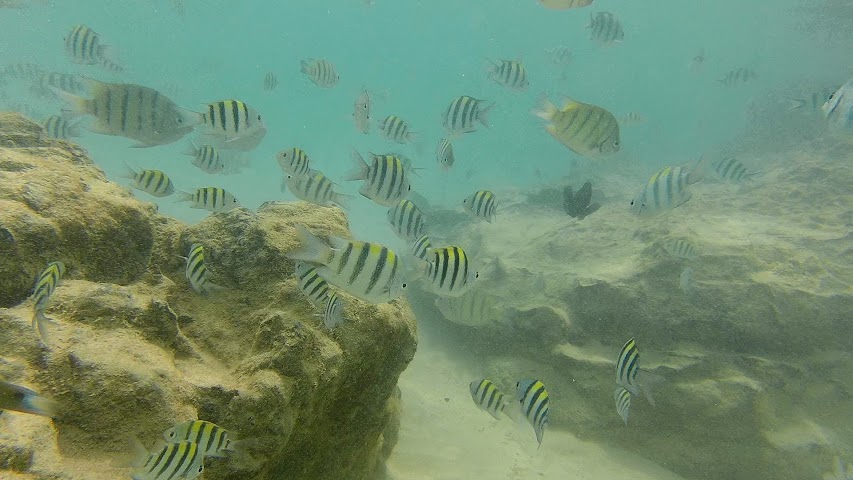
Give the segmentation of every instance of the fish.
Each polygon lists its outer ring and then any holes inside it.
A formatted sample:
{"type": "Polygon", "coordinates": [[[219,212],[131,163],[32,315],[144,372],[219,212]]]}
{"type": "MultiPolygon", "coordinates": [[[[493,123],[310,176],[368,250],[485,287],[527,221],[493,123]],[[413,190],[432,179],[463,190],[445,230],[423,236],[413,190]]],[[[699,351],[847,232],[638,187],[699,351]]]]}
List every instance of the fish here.
{"type": "Polygon", "coordinates": [[[564,67],[569,65],[573,59],[573,51],[569,47],[563,46],[558,46],[545,50],[552,64],[559,67],[564,67]]]}
{"type": "Polygon", "coordinates": [[[428,235],[423,234],[414,242],[411,248],[411,253],[417,258],[423,260],[427,260],[429,250],[432,248],[431,241],[428,235]]]}
{"type": "Polygon", "coordinates": [[[614,398],[616,405],[616,411],[623,420],[625,426],[627,426],[631,402],[631,396],[630,392],[621,386],[617,386],[614,392],[614,398]]]}
{"type": "Polygon", "coordinates": [[[559,109],[547,99],[543,97],[539,109],[532,112],[537,116],[546,121],[545,130],[560,143],[579,155],[593,159],[606,157],[616,153],[620,150],[620,131],[618,122],[613,114],[604,108],[594,105],[580,102],[570,99],[565,99],[563,108],[559,109]]]}
{"type": "Polygon", "coordinates": [[[679,280],[679,287],[682,292],[688,295],[692,294],[695,290],[695,283],[693,280],[693,271],[694,271],[692,267],[686,267],[680,275],[679,280]]]}
{"type": "Polygon", "coordinates": [[[529,84],[526,69],[520,61],[516,60],[500,60],[499,62],[491,61],[487,72],[488,78],[505,87],[511,90],[519,92],[526,90],[529,84]]]}
{"type": "Polygon", "coordinates": [[[268,131],[259,112],[240,100],[228,99],[207,104],[204,112],[196,114],[201,125],[200,129],[203,134],[211,136],[221,142],[218,146],[222,148],[247,151],[256,148],[268,131]]]}
{"type": "Polygon", "coordinates": [[[549,9],[562,10],[576,8],[580,8],[591,5],[593,2],[593,0],[537,0],[540,5],[544,7],[549,9]]]}
{"type": "Polygon", "coordinates": [[[178,192],[176,202],[192,201],[191,208],[202,209],[217,213],[227,212],[240,206],[239,202],[232,194],[221,188],[217,187],[205,187],[196,189],[194,192],[178,192]]]}
{"type": "Polygon", "coordinates": [[[202,455],[216,458],[225,456],[236,449],[234,440],[230,438],[230,432],[211,422],[200,420],[190,420],[176,425],[164,432],[163,437],[166,442],[174,444],[184,442],[189,442],[197,444],[202,455]]]}
{"type": "Polygon", "coordinates": [[[541,381],[532,379],[528,379],[517,382],[516,387],[516,398],[519,402],[521,406],[522,412],[534,429],[539,446],[540,448],[543,439],[545,430],[548,425],[548,416],[550,399],[547,391],[544,385],[541,381]]]}
{"type": "Polygon", "coordinates": [[[116,73],[121,72],[125,69],[123,66],[107,58],[102,58],[99,64],[103,69],[116,73]]]}
{"type": "Polygon", "coordinates": [[[408,174],[411,167],[411,162],[405,162],[397,156],[389,154],[379,155],[370,153],[371,161],[369,165],[357,151],[353,151],[351,158],[355,167],[345,178],[350,181],[363,180],[363,184],[359,191],[361,195],[383,206],[392,207],[407,196],[411,188],[409,183],[408,174]]]}
{"type": "Polygon", "coordinates": [[[479,190],[469,196],[463,200],[463,208],[472,215],[485,220],[490,223],[493,223],[495,219],[497,206],[497,200],[494,192],[483,190],[479,190]]]}
{"type": "Polygon", "coordinates": [[[177,106],[174,102],[157,90],[139,85],[101,82],[84,77],[81,81],[92,94],[91,100],[51,86],[53,93],[67,104],[67,109],[63,110],[64,115],[70,117],[88,114],[96,118],[90,130],[95,133],[113,136],[121,136],[138,141],[132,147],[141,148],[170,144],[182,138],[193,130],[198,121],[196,114],[177,106]]]}
{"type": "Polygon", "coordinates": [[[276,74],[272,72],[269,72],[265,74],[263,85],[265,91],[272,91],[277,87],[278,83],[278,79],[276,74]]]}
{"type": "Polygon", "coordinates": [[[316,307],[323,307],[327,302],[327,298],[330,292],[329,285],[317,272],[313,266],[305,262],[297,261],[294,267],[294,275],[297,279],[299,288],[309,299],[316,307]]]}
{"type": "Polygon", "coordinates": [[[79,137],[81,134],[79,130],[78,124],[72,124],[64,117],[57,115],[52,115],[45,120],[42,125],[45,132],[50,138],[66,140],[75,137],[79,137]]]}
{"type": "Polygon", "coordinates": [[[853,467],[845,465],[844,461],[839,457],[836,456],[833,460],[833,471],[825,473],[823,477],[824,480],[853,480],[853,467]]]}
{"type": "Polygon", "coordinates": [[[47,74],[44,68],[39,65],[31,63],[15,63],[3,67],[2,72],[2,76],[16,78],[21,80],[38,81],[47,74]]]}
{"type": "Polygon", "coordinates": [[[666,252],[672,256],[680,259],[689,260],[695,259],[698,256],[697,251],[693,244],[684,239],[672,239],[664,242],[663,247],[666,252]]]}
{"type": "Polygon", "coordinates": [[[133,465],[138,468],[132,475],[133,480],[192,480],[200,476],[204,470],[204,453],[198,444],[189,441],[174,443],[159,443],[150,453],[140,445],[137,448],[138,461],[133,465]]]}
{"type": "Polygon", "coordinates": [[[585,27],[591,30],[590,39],[595,41],[603,46],[607,46],[624,41],[624,32],[621,23],[615,15],[609,12],[598,12],[595,14],[591,14],[589,23],[585,27]]]}
{"type": "Polygon", "coordinates": [[[328,330],[332,330],[343,323],[342,313],[344,305],[337,292],[333,291],[328,296],[323,315],[324,325],[328,330]]]}
{"type": "Polygon", "coordinates": [[[427,285],[425,289],[441,296],[458,297],[464,294],[471,288],[478,277],[478,273],[472,268],[469,257],[461,247],[452,246],[437,248],[431,248],[428,253],[426,263],[423,267],[427,285]]]}
{"type": "Polygon", "coordinates": [[[440,167],[443,171],[449,171],[455,162],[455,157],[453,147],[449,138],[444,138],[439,141],[436,152],[437,161],[440,167]]]}
{"type": "Polygon", "coordinates": [[[803,98],[789,98],[790,104],[788,111],[798,111],[806,113],[816,112],[820,112],[823,105],[837,91],[839,87],[835,87],[823,88],[809,93],[803,98]]]}
{"type": "Polygon", "coordinates": [[[501,419],[500,413],[505,413],[505,408],[510,404],[505,396],[492,381],[483,378],[470,382],[469,387],[472,399],[477,407],[485,411],[497,420],[501,419]]]}
{"type": "Polygon", "coordinates": [[[337,206],[342,209],[347,210],[352,196],[338,193],[333,190],[334,183],[320,171],[311,169],[306,175],[298,175],[286,174],[284,180],[284,185],[293,195],[302,200],[318,205],[326,207],[337,206]]]}
{"type": "Polygon", "coordinates": [[[705,52],[702,48],[688,63],[688,71],[691,73],[697,73],[701,72],[704,67],[705,57],[705,52]]]}
{"type": "Polygon", "coordinates": [[[645,123],[645,117],[641,114],[637,112],[630,112],[623,115],[619,118],[619,123],[626,126],[633,126],[645,123]]]}
{"type": "Polygon", "coordinates": [[[831,128],[837,131],[853,129],[853,79],[850,79],[829,97],[821,108],[831,128]]]}
{"type": "Polygon", "coordinates": [[[194,291],[203,295],[207,295],[224,289],[224,288],[210,281],[205,259],[204,246],[198,243],[193,243],[190,247],[187,257],[183,257],[186,261],[185,275],[191,286],[194,291]]]}
{"type": "Polygon", "coordinates": [[[111,47],[101,43],[100,36],[88,26],[83,24],[78,24],[73,26],[69,34],[64,37],[65,43],[66,54],[71,58],[73,62],[86,65],[92,65],[101,64],[103,60],[109,57],[111,53],[111,47]]]}
{"type": "Polygon", "coordinates": [[[369,133],[371,116],[371,98],[369,92],[366,90],[362,90],[362,92],[356,100],[354,104],[353,120],[357,130],[364,134],[369,133]]]}
{"type": "Polygon", "coordinates": [[[296,147],[292,147],[292,148],[281,150],[276,155],[277,162],[284,173],[296,176],[305,175],[309,173],[310,167],[310,159],[306,152],[300,148],[296,147]]]}
{"type": "Polygon", "coordinates": [[[422,211],[411,201],[407,199],[403,199],[396,205],[388,210],[387,217],[389,223],[397,236],[404,240],[413,241],[426,233],[426,218],[422,211]]]}
{"type": "Polygon", "coordinates": [[[208,145],[204,145],[197,147],[191,143],[183,153],[193,157],[192,164],[204,172],[211,174],[216,174],[224,171],[225,166],[218,150],[214,146],[208,145]]]}
{"type": "Polygon", "coordinates": [[[622,348],[617,359],[616,366],[616,380],[617,384],[627,390],[634,396],[639,396],[641,392],[645,395],[650,404],[654,407],[655,403],[651,390],[652,386],[663,381],[663,377],[640,369],[640,355],[634,338],[631,338],[622,348]]]}
{"type": "Polygon", "coordinates": [[[472,133],[478,130],[477,122],[489,128],[488,114],[494,106],[494,104],[483,106],[487,102],[468,96],[460,96],[452,101],[445,111],[443,118],[443,126],[451,137],[455,137],[465,133],[472,133]]]}
{"type": "Polygon", "coordinates": [[[129,165],[125,164],[126,171],[121,177],[133,180],[131,186],[150,195],[160,198],[172,195],[175,191],[174,186],[169,177],[163,172],[159,170],[144,169],[137,172],[130,167],[129,165]]]}
{"type": "Polygon", "coordinates": [[[336,72],[333,64],[325,59],[314,60],[315,59],[301,60],[301,73],[306,74],[315,85],[325,88],[331,88],[335,86],[339,80],[339,76],[336,72]]]}
{"type": "Polygon", "coordinates": [[[82,94],[86,92],[86,86],[79,76],[71,74],[56,72],[45,72],[33,81],[31,92],[40,96],[45,96],[51,93],[51,87],[75,94],[82,94]]]}
{"type": "Polygon", "coordinates": [[[495,312],[496,296],[474,289],[471,289],[460,297],[448,297],[440,296],[433,301],[438,309],[447,320],[454,323],[471,327],[478,327],[483,326],[495,321],[495,312]]]}
{"type": "Polygon", "coordinates": [[[4,380],[0,379],[0,411],[4,410],[8,410],[48,417],[55,418],[59,410],[58,403],[48,398],[42,396],[33,390],[10,383],[4,380]]]}
{"type": "Polygon", "coordinates": [[[32,327],[37,329],[41,338],[44,343],[48,342],[47,324],[51,321],[44,313],[47,306],[55,290],[66,271],[66,267],[64,263],[60,261],[55,261],[49,263],[39,276],[36,282],[33,295],[34,305],[33,310],[32,327]]]}
{"type": "Polygon", "coordinates": [[[697,167],[693,168],[682,166],[667,166],[652,175],[644,187],[635,195],[630,204],[632,213],[638,216],[651,216],[674,209],[690,200],[692,196],[689,186],[703,179],[702,168],[704,158],[697,167]]]}
{"type": "Polygon", "coordinates": [[[299,248],[286,254],[287,258],[317,264],[316,269],[317,273],[330,284],[364,301],[375,304],[389,302],[399,297],[407,286],[403,278],[403,266],[399,258],[392,250],[381,244],[348,240],[334,236],[329,236],[328,240],[331,246],[327,245],[311,233],[302,225],[296,225],[296,232],[301,244],[299,248]]]}
{"type": "Polygon", "coordinates": [[[757,77],[757,73],[749,68],[741,67],[730,71],[723,77],[717,80],[727,87],[734,87],[742,85],[757,77]]]}
{"type": "Polygon", "coordinates": [[[759,172],[748,172],[747,168],[738,160],[732,157],[717,160],[712,165],[712,167],[720,179],[733,182],[740,182],[746,180],[759,172]]]}
{"type": "Polygon", "coordinates": [[[406,144],[414,142],[416,138],[416,133],[412,132],[407,122],[395,115],[388,115],[380,124],[380,130],[384,138],[400,144],[406,144]]]}

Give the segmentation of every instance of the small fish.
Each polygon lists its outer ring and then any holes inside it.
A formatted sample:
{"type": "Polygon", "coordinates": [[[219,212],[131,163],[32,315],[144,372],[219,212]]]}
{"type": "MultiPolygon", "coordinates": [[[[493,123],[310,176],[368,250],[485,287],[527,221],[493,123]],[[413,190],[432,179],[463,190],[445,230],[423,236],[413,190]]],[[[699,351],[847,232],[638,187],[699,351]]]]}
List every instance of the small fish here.
{"type": "Polygon", "coordinates": [[[494,192],[483,190],[479,190],[463,200],[463,208],[473,216],[484,219],[489,223],[493,223],[495,219],[497,206],[497,200],[494,192]]]}
{"type": "Polygon", "coordinates": [[[198,114],[202,133],[213,137],[221,142],[218,146],[222,148],[247,151],[256,148],[265,135],[267,130],[259,112],[241,101],[231,99],[208,103],[205,112],[198,114]]]}
{"type": "Polygon", "coordinates": [[[1,380],[0,381],[0,411],[4,410],[8,410],[38,415],[48,417],[56,417],[58,410],[58,404],[52,400],[41,396],[35,391],[1,380]]]}
{"type": "Polygon", "coordinates": [[[853,79],[850,79],[836,91],[831,95],[821,108],[831,128],[838,130],[848,130],[853,129],[853,79]]]}
{"type": "Polygon", "coordinates": [[[2,70],[2,75],[22,80],[27,80],[35,82],[38,81],[45,76],[47,72],[39,65],[31,63],[17,63],[5,66],[2,70]]]}
{"type": "Polygon", "coordinates": [[[306,295],[315,306],[322,307],[326,305],[330,289],[328,283],[318,274],[313,266],[305,262],[297,261],[294,267],[294,275],[298,280],[299,289],[306,295]]]}
{"type": "Polygon", "coordinates": [[[721,83],[727,87],[734,87],[742,85],[757,77],[757,75],[755,71],[751,69],[743,67],[739,67],[729,72],[722,78],[718,80],[721,83]]]}
{"type": "Polygon", "coordinates": [[[51,321],[44,313],[47,306],[54,292],[66,270],[65,263],[57,261],[48,263],[46,268],[39,276],[35,285],[33,297],[34,302],[32,324],[33,328],[37,328],[40,336],[43,342],[47,343],[48,339],[47,324],[51,321]]]}
{"type": "Polygon", "coordinates": [[[631,396],[630,392],[621,386],[617,386],[614,393],[614,398],[616,405],[616,411],[623,420],[624,423],[627,427],[631,401],[631,396]]]}
{"type": "Polygon", "coordinates": [[[216,174],[224,171],[225,166],[218,150],[214,146],[208,145],[204,145],[197,147],[191,143],[183,153],[193,157],[192,164],[204,172],[211,174],[216,174]]]}
{"type": "Polygon", "coordinates": [[[229,438],[230,433],[226,430],[211,422],[200,420],[192,420],[178,424],[164,432],[163,437],[166,442],[171,443],[191,442],[197,444],[202,455],[213,457],[222,457],[226,456],[228,452],[234,451],[234,446],[235,442],[229,438]]]}
{"type": "Polygon", "coordinates": [[[356,127],[361,133],[365,134],[369,133],[371,116],[371,100],[369,92],[364,89],[356,100],[354,105],[353,120],[356,127]]]}
{"type": "Polygon", "coordinates": [[[572,63],[573,57],[573,51],[569,47],[563,46],[556,46],[546,51],[550,61],[553,65],[560,67],[565,67],[572,63]]]}
{"type": "Polygon", "coordinates": [[[138,469],[132,476],[133,480],[192,480],[200,476],[204,469],[204,453],[197,443],[186,441],[176,443],[161,443],[156,446],[153,451],[149,452],[139,445],[137,449],[138,460],[134,464],[138,469]]]}
{"type": "Polygon", "coordinates": [[[99,64],[102,68],[109,71],[118,73],[124,70],[123,66],[107,58],[102,58],[99,64]]]}
{"type": "Polygon", "coordinates": [[[615,15],[609,12],[599,12],[595,14],[591,14],[589,23],[584,27],[592,30],[591,31],[590,39],[595,41],[604,46],[608,46],[618,42],[622,42],[624,38],[624,32],[621,23],[615,15]]]}
{"type": "Polygon", "coordinates": [[[526,70],[521,62],[517,60],[501,60],[498,62],[490,61],[491,63],[487,71],[488,78],[505,87],[518,92],[526,90],[529,83],[527,76],[526,70]]]}
{"type": "Polygon", "coordinates": [[[469,388],[472,399],[477,407],[485,411],[497,420],[501,419],[500,413],[505,413],[505,409],[509,404],[504,395],[497,387],[494,383],[487,379],[483,378],[471,382],[469,388]]]}
{"type": "Polygon", "coordinates": [[[544,7],[549,9],[562,10],[575,8],[579,8],[591,5],[593,2],[593,0],[538,0],[538,3],[544,7]]]}
{"type": "Polygon", "coordinates": [[[353,151],[351,159],[355,166],[354,170],[350,171],[346,178],[350,181],[364,180],[363,184],[359,191],[363,196],[372,200],[381,206],[392,207],[407,196],[411,188],[409,183],[408,174],[411,167],[410,162],[405,162],[397,156],[389,154],[381,155],[370,153],[371,161],[369,165],[357,151],[353,151]]]}
{"type": "Polygon", "coordinates": [[[663,245],[665,251],[672,256],[680,259],[689,260],[695,259],[698,256],[697,251],[693,244],[684,239],[672,239],[665,242],[663,245]]]}
{"type": "Polygon", "coordinates": [[[651,386],[655,384],[664,381],[662,377],[640,369],[640,354],[633,337],[622,348],[617,359],[616,368],[616,380],[617,384],[624,388],[634,396],[638,396],[641,390],[653,407],[655,403],[651,393],[651,386]]]}
{"type": "Polygon", "coordinates": [[[81,135],[77,124],[72,124],[64,117],[57,115],[52,115],[45,120],[42,125],[45,132],[50,138],[66,140],[73,137],[78,137],[81,135]]]}
{"type": "Polygon", "coordinates": [[[668,166],[653,174],[647,183],[637,194],[631,202],[631,210],[634,215],[641,216],[651,216],[674,209],[690,200],[692,196],[689,186],[703,179],[701,169],[704,159],[696,169],[683,166],[668,166]]]}
{"type": "Polygon", "coordinates": [[[136,189],[159,198],[168,196],[173,194],[175,190],[170,178],[162,171],[145,169],[138,172],[134,171],[129,165],[125,164],[126,172],[122,177],[133,180],[131,186],[136,189]]]}
{"type": "Polygon", "coordinates": [[[194,190],[194,192],[178,192],[176,202],[192,201],[191,208],[203,209],[218,213],[227,212],[240,206],[239,202],[232,194],[221,188],[217,187],[205,187],[194,190]]]}
{"type": "Polygon", "coordinates": [[[186,261],[185,275],[189,282],[193,290],[200,294],[205,295],[216,292],[224,288],[210,281],[205,259],[204,248],[201,244],[193,243],[191,246],[187,257],[183,257],[186,261]]]}
{"type": "Polygon", "coordinates": [[[439,141],[436,153],[438,164],[443,171],[449,171],[455,162],[455,157],[452,144],[449,138],[444,138],[439,141]]]}
{"type": "Polygon", "coordinates": [[[407,122],[397,116],[389,115],[380,124],[380,130],[384,138],[400,144],[406,144],[414,142],[416,138],[416,134],[412,132],[407,122]]]}
{"type": "Polygon", "coordinates": [[[838,90],[838,86],[835,87],[819,89],[808,94],[803,98],[790,98],[790,104],[789,111],[795,111],[795,110],[806,113],[819,112],[824,104],[838,90]]]}
{"type": "Polygon", "coordinates": [[[325,59],[316,60],[310,59],[301,61],[301,72],[309,77],[312,82],[318,86],[325,88],[332,88],[337,84],[339,77],[335,70],[334,65],[325,59]]]}
{"type": "Polygon", "coordinates": [[[413,244],[411,250],[412,254],[416,257],[422,260],[427,260],[429,251],[432,247],[431,241],[428,235],[424,234],[419,237],[413,244]]]}
{"type": "Polygon", "coordinates": [[[478,273],[471,268],[469,257],[462,248],[455,246],[449,246],[438,248],[430,248],[424,267],[427,284],[426,290],[441,296],[458,297],[464,294],[473,286],[474,282],[478,277],[478,273]]]}
{"type": "Polygon", "coordinates": [[[300,148],[296,147],[282,150],[276,154],[276,158],[280,167],[284,173],[290,174],[296,176],[305,175],[309,173],[310,167],[310,159],[306,152],[300,148]]]}
{"type": "Polygon", "coordinates": [[[328,330],[332,330],[343,323],[342,313],[344,305],[337,292],[333,291],[328,296],[323,315],[324,325],[328,330]]]}
{"type": "Polygon", "coordinates": [[[686,267],[680,275],[679,280],[679,287],[682,292],[688,295],[692,294],[696,290],[695,283],[693,280],[693,271],[694,271],[692,267],[686,267]]]}
{"type": "Polygon", "coordinates": [[[349,208],[349,203],[351,196],[338,193],[333,190],[334,184],[329,178],[319,171],[315,170],[309,170],[308,174],[299,176],[290,174],[285,175],[284,184],[291,193],[299,199],[325,207],[331,207],[336,205],[340,208],[346,210],[349,208]]]}
{"type": "Polygon", "coordinates": [[[472,289],[460,297],[447,297],[441,296],[435,299],[435,304],[446,320],[454,323],[471,327],[480,327],[486,325],[495,321],[495,310],[496,296],[480,291],[472,289]]]}
{"type": "Polygon", "coordinates": [[[608,156],[614,154],[620,150],[620,134],[619,125],[614,115],[602,107],[565,98],[564,106],[560,110],[547,99],[543,99],[538,110],[532,112],[546,121],[545,130],[566,147],[582,156],[595,159],[608,156]]]}
{"type": "Polygon", "coordinates": [[[318,264],[315,268],[318,274],[330,284],[362,300],[372,303],[383,303],[392,301],[401,295],[406,285],[402,278],[402,264],[398,256],[391,250],[381,244],[353,241],[333,236],[328,237],[331,248],[301,225],[297,225],[296,230],[301,246],[297,249],[286,254],[287,258],[318,264]]]}
{"type": "Polygon", "coordinates": [[[623,115],[619,118],[619,123],[626,126],[632,126],[639,125],[645,122],[645,117],[641,114],[637,112],[630,112],[623,115]]]}
{"type": "Polygon", "coordinates": [[[698,73],[702,71],[704,67],[705,59],[705,52],[703,48],[688,62],[688,69],[690,73],[698,73]]]}
{"type": "Polygon", "coordinates": [[[70,32],[65,38],[65,46],[67,55],[76,63],[87,65],[92,65],[101,64],[104,59],[108,58],[111,52],[111,47],[101,44],[99,35],[86,25],[80,24],[73,26],[70,32]]]}
{"type": "Polygon", "coordinates": [[[423,213],[414,203],[407,199],[403,199],[396,205],[388,210],[387,218],[393,230],[402,240],[413,241],[426,233],[426,219],[423,213]]]}
{"type": "Polygon", "coordinates": [[[712,164],[712,168],[721,179],[732,182],[741,182],[758,173],[759,172],[748,172],[746,167],[734,157],[719,159],[712,164]]]}
{"type": "Polygon", "coordinates": [[[33,82],[32,92],[40,96],[44,96],[51,93],[50,86],[61,90],[75,94],[82,94],[86,92],[86,88],[81,78],[75,75],[57,72],[44,72],[38,79],[33,82]]]}
{"type": "Polygon", "coordinates": [[[263,84],[264,90],[268,91],[272,91],[277,87],[278,83],[278,79],[275,73],[269,72],[265,75],[263,84]]]}
{"type": "Polygon", "coordinates": [[[540,380],[522,380],[516,383],[516,397],[520,404],[524,415],[533,427],[536,434],[537,441],[540,447],[544,436],[544,431],[548,425],[549,395],[544,385],[540,380]]]}
{"type": "Polygon", "coordinates": [[[485,101],[476,99],[469,96],[460,96],[452,101],[445,111],[442,124],[452,138],[465,133],[474,133],[477,129],[477,122],[487,127],[489,126],[488,115],[489,111],[494,107],[494,103],[484,107],[485,101]]]}

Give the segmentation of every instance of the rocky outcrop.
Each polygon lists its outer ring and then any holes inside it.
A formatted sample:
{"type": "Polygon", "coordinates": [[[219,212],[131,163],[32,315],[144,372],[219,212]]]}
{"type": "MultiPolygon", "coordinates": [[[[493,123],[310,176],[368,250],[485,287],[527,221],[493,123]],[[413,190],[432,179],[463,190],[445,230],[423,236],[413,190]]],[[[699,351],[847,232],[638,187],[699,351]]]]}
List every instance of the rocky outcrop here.
{"type": "Polygon", "coordinates": [[[372,306],[345,295],[344,325],[327,332],[292,278],[293,264],[283,255],[298,244],[292,226],[303,223],[319,234],[349,235],[346,220],[338,210],[297,203],[269,203],[255,213],[242,209],[214,215],[191,227],[157,214],[153,206],[136,200],[128,190],[110,182],[77,146],[41,137],[38,127],[13,114],[0,117],[0,199],[0,322],[0,374],[9,381],[27,386],[60,402],[61,412],[55,420],[15,413],[0,414],[0,472],[20,472],[21,478],[100,479],[127,477],[129,469],[114,466],[127,452],[127,438],[134,435],[149,446],[175,423],[196,418],[213,421],[245,440],[241,453],[225,460],[211,459],[204,474],[208,480],[245,478],[368,479],[379,473],[396,440],[399,418],[398,377],[415,353],[415,322],[405,300],[372,306]],[[49,306],[51,345],[41,345],[30,324],[33,304],[27,299],[35,277],[48,261],[63,260],[69,267],[49,306]],[[212,279],[226,289],[206,297],[193,292],[185,278],[182,258],[194,241],[204,244],[212,279]]]}

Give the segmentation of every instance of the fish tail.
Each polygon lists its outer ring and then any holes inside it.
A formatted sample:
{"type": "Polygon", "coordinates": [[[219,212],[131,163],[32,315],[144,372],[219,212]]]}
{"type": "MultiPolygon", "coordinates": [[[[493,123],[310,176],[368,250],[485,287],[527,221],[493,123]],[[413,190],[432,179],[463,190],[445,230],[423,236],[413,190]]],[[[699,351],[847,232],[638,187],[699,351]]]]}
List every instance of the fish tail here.
{"type": "Polygon", "coordinates": [[[642,393],[653,407],[656,405],[652,392],[655,387],[665,382],[665,377],[643,370],[638,370],[637,382],[642,393]]]}
{"type": "Polygon", "coordinates": [[[497,104],[493,103],[481,109],[480,109],[478,117],[479,122],[483,124],[485,127],[490,128],[490,123],[488,117],[490,112],[497,104]]]}
{"type": "Polygon", "coordinates": [[[21,403],[22,409],[28,413],[30,413],[47,417],[55,418],[58,410],[58,404],[54,401],[36,394],[33,392],[27,392],[24,396],[21,403]]]}
{"type": "Polygon", "coordinates": [[[187,155],[195,157],[198,153],[198,148],[192,140],[191,139],[187,147],[181,152],[185,155],[187,155]]]}
{"type": "Polygon", "coordinates": [[[126,162],[124,162],[125,171],[122,173],[121,178],[134,179],[136,178],[137,172],[126,162]]]}
{"type": "Polygon", "coordinates": [[[90,100],[55,87],[53,86],[48,86],[55,96],[66,104],[66,108],[62,110],[63,115],[69,118],[74,118],[83,115],[89,114],[90,110],[90,100]]]}
{"type": "Polygon", "coordinates": [[[33,328],[37,329],[38,332],[41,339],[44,344],[49,344],[49,337],[47,329],[47,325],[50,321],[41,309],[36,309],[33,316],[32,323],[33,328]]]}
{"type": "Polygon", "coordinates": [[[331,248],[311,233],[302,225],[296,225],[296,232],[300,242],[300,247],[286,254],[287,257],[293,260],[298,260],[325,265],[330,262],[333,256],[333,252],[331,248]]]}
{"type": "Polygon", "coordinates": [[[331,201],[338,205],[341,209],[345,210],[349,210],[350,205],[348,204],[353,197],[350,195],[342,194],[335,192],[332,195],[331,201]]]}
{"type": "Polygon", "coordinates": [[[174,202],[176,203],[180,202],[191,201],[193,200],[193,194],[188,192],[182,191],[176,191],[175,194],[175,198],[174,202]]]}
{"type": "Polygon", "coordinates": [[[709,160],[709,157],[703,154],[700,158],[696,165],[691,167],[688,174],[687,179],[687,183],[692,185],[702,180],[705,175],[705,171],[707,168],[709,160]]]}
{"type": "Polygon", "coordinates": [[[351,181],[367,179],[369,166],[362,156],[357,151],[353,150],[351,157],[354,167],[346,176],[346,180],[351,181]]]}
{"type": "Polygon", "coordinates": [[[311,67],[309,63],[305,60],[301,60],[300,63],[301,73],[308,74],[310,74],[311,67]]]}
{"type": "Polygon", "coordinates": [[[546,121],[551,121],[554,116],[558,111],[558,108],[543,94],[540,99],[538,108],[532,111],[531,113],[546,121]]]}
{"type": "Polygon", "coordinates": [[[67,135],[70,137],[80,137],[82,134],[80,126],[81,121],[76,122],[73,124],[69,124],[67,130],[67,135]]]}

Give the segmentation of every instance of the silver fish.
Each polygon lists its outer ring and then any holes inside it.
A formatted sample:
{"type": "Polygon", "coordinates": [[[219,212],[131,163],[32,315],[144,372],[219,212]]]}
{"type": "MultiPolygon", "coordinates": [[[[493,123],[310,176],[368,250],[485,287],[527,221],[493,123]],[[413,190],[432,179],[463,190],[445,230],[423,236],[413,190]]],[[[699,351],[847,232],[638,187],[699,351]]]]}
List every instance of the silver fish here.
{"type": "Polygon", "coordinates": [[[239,202],[232,194],[221,188],[217,187],[205,187],[194,190],[194,192],[178,192],[177,202],[188,201],[192,202],[191,208],[202,209],[218,213],[227,212],[240,206],[239,202]]]}
{"type": "Polygon", "coordinates": [[[540,447],[544,436],[544,432],[548,425],[548,416],[550,399],[547,391],[542,381],[529,379],[517,382],[516,387],[516,397],[522,407],[522,412],[534,429],[538,443],[540,447]]]}
{"type": "Polygon", "coordinates": [[[829,97],[822,107],[822,110],[831,128],[838,130],[849,130],[853,129],[853,79],[850,79],[829,97]]]}
{"type": "Polygon", "coordinates": [[[361,133],[365,134],[369,133],[371,116],[371,98],[369,92],[364,89],[356,100],[354,105],[353,120],[356,127],[361,133]]]}
{"type": "Polygon", "coordinates": [[[505,412],[505,409],[509,404],[504,395],[497,387],[494,383],[487,379],[484,378],[472,381],[469,385],[469,389],[472,399],[477,407],[487,412],[495,419],[500,420],[501,418],[500,414],[505,412]]]}

